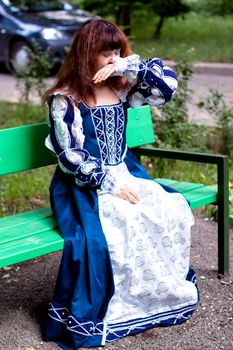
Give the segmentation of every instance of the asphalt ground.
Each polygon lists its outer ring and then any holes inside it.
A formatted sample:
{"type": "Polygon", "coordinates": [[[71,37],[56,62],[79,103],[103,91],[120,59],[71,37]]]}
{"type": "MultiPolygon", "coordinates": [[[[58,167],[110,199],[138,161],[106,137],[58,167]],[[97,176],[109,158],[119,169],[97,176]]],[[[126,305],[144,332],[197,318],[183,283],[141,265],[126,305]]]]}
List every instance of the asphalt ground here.
{"type": "MultiPolygon", "coordinates": [[[[127,337],[115,342],[106,345],[104,350],[205,350],[233,350],[233,241],[233,230],[231,230],[231,267],[229,276],[219,279],[217,271],[217,223],[206,218],[195,216],[195,224],[192,231],[191,256],[191,264],[197,274],[200,297],[200,302],[192,318],[181,325],[155,328],[136,335],[127,337]]],[[[15,265],[11,268],[0,270],[0,350],[55,350],[60,348],[55,344],[43,342],[41,335],[47,311],[48,304],[52,296],[61,255],[60,251],[29,261],[15,265]]]]}

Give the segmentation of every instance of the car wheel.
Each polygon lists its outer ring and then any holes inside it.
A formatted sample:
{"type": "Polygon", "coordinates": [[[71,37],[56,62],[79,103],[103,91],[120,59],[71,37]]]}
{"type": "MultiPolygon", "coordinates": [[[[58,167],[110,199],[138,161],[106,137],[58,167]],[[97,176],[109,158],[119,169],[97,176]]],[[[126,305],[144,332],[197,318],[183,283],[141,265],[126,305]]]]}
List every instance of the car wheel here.
{"type": "Polygon", "coordinates": [[[17,75],[20,75],[25,68],[27,68],[30,60],[30,56],[29,52],[30,48],[25,42],[21,41],[22,42],[18,42],[13,45],[10,51],[9,63],[9,67],[11,71],[17,75]]]}

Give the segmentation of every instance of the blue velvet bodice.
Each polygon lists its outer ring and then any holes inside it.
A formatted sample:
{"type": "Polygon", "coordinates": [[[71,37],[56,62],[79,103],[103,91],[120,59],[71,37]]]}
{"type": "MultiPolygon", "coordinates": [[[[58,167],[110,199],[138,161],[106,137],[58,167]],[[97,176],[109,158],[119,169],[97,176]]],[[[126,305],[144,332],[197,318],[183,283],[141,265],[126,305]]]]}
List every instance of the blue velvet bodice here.
{"type": "Polygon", "coordinates": [[[83,103],[81,103],[79,107],[83,120],[83,133],[85,136],[84,147],[93,157],[100,158],[105,165],[112,165],[119,164],[123,160],[126,150],[126,119],[125,106],[121,103],[90,108],[83,103]]]}

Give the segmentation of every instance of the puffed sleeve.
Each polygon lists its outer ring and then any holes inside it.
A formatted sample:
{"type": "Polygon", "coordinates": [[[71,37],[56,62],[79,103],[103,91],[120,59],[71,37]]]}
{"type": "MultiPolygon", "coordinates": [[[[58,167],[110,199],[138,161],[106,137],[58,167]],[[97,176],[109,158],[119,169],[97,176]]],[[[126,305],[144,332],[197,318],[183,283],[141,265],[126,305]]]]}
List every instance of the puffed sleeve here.
{"type": "Polygon", "coordinates": [[[48,103],[49,107],[49,120],[50,132],[45,141],[45,145],[57,156],[59,166],[63,172],[73,174],[77,185],[82,186],[88,185],[92,187],[98,188],[114,194],[117,190],[117,183],[103,163],[101,159],[94,157],[83,147],[85,138],[82,127],[82,118],[79,109],[71,103],[67,97],[60,94],[50,96],[48,103]]]}
{"type": "Polygon", "coordinates": [[[137,107],[143,104],[148,104],[154,106],[162,105],[169,101],[175,93],[178,84],[176,75],[172,68],[164,65],[161,59],[157,58],[148,59],[144,61],[141,61],[138,55],[134,54],[125,58],[119,58],[115,60],[116,68],[114,75],[123,75],[129,81],[131,88],[128,92],[126,97],[131,107],[137,107]]]}

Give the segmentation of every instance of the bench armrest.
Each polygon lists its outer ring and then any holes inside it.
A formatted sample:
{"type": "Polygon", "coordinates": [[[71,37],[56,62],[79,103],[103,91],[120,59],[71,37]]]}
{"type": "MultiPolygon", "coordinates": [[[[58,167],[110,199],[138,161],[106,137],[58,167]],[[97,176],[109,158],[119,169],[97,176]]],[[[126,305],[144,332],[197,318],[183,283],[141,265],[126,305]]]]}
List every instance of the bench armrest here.
{"type": "Polygon", "coordinates": [[[211,164],[215,164],[217,167],[217,194],[218,216],[218,251],[219,273],[223,274],[229,272],[229,175],[228,156],[224,155],[219,155],[195,152],[190,151],[172,150],[157,148],[151,145],[135,148],[133,150],[136,155],[140,157],[140,156],[144,155],[152,157],[157,157],[178,160],[197,162],[211,164]]]}

